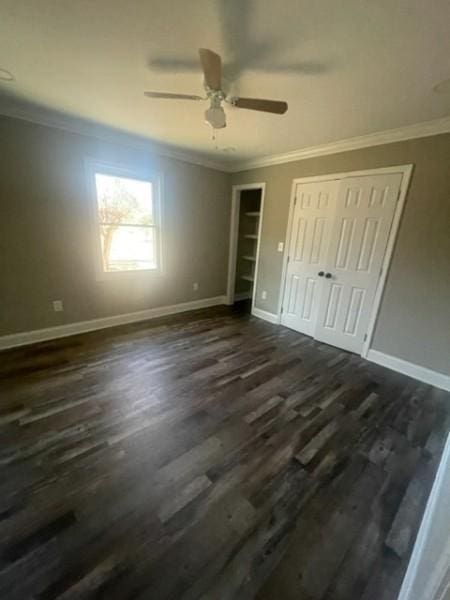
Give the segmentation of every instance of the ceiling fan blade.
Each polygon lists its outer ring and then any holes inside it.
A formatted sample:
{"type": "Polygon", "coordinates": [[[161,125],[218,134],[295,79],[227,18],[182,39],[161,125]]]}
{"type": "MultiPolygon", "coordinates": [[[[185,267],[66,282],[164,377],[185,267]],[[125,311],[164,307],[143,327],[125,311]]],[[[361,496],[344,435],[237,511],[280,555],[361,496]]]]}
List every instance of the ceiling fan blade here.
{"type": "Polygon", "coordinates": [[[157,92],[148,91],[144,92],[145,97],[153,98],[183,100],[203,100],[202,96],[195,95],[181,94],[171,93],[157,92]]]}
{"type": "Polygon", "coordinates": [[[219,55],[208,49],[201,48],[199,51],[200,60],[204,74],[205,81],[208,87],[213,90],[221,90],[222,66],[221,58],[219,55]]]}
{"type": "Polygon", "coordinates": [[[264,99],[248,98],[233,98],[231,101],[232,105],[240,108],[253,110],[272,113],[277,114],[282,114],[286,113],[288,106],[287,102],[281,101],[277,101],[264,99]]]}

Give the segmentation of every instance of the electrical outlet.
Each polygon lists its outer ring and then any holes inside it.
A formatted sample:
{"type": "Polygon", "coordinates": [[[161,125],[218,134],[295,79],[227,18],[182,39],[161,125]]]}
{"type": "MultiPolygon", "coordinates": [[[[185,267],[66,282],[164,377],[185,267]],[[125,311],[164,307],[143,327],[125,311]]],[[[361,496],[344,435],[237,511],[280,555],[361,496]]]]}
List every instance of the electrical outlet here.
{"type": "Polygon", "coordinates": [[[199,283],[198,282],[194,282],[193,285],[193,289],[194,291],[198,291],[199,287],[199,283]]]}
{"type": "Polygon", "coordinates": [[[284,242],[279,242],[278,244],[277,251],[279,252],[283,252],[284,248],[284,242]]]}
{"type": "Polygon", "coordinates": [[[62,300],[54,300],[52,303],[53,306],[53,310],[56,312],[60,312],[64,311],[63,302],[62,300]]]}
{"type": "Polygon", "coordinates": [[[264,300],[268,299],[267,298],[267,291],[262,291],[261,295],[261,299],[264,300]]]}

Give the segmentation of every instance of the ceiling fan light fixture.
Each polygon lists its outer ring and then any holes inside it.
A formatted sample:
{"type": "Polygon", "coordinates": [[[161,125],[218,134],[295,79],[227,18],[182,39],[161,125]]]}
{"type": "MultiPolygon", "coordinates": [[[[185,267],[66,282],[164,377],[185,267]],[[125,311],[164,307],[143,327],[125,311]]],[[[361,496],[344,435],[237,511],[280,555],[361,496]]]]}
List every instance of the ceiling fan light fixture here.
{"type": "Polygon", "coordinates": [[[209,124],[213,129],[220,129],[226,127],[226,117],[224,109],[220,106],[218,107],[211,107],[205,111],[205,122],[209,124]]]}

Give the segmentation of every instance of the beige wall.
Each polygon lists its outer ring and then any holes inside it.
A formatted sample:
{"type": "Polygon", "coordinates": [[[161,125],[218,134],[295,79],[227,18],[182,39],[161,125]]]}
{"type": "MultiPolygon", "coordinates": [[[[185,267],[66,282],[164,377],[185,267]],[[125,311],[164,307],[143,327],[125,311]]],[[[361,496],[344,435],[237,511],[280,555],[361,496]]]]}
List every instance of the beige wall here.
{"type": "Polygon", "coordinates": [[[298,177],[413,163],[414,170],[378,320],[373,343],[375,349],[444,373],[450,372],[450,134],[402,142],[247,171],[231,175],[146,153],[142,150],[0,116],[0,335],[130,312],[225,294],[226,284],[231,183],[267,182],[261,245],[261,257],[256,306],[276,313],[281,281],[282,254],[277,252],[277,243],[285,239],[292,180],[298,177]],[[86,157],[136,168],[153,168],[164,175],[163,218],[164,274],[140,277],[126,276],[119,281],[98,281],[96,277],[95,238],[92,228],[91,205],[85,171],[86,157]],[[61,298],[66,306],[63,313],[54,313],[51,302],[61,298]],[[194,280],[201,284],[198,293],[191,288],[194,280]],[[261,299],[261,290],[267,290],[267,301],[261,299]]]}
{"type": "Polygon", "coordinates": [[[266,182],[265,211],[262,233],[256,307],[276,313],[281,281],[282,254],[277,252],[277,242],[285,240],[292,180],[301,177],[414,163],[414,170],[381,307],[372,347],[375,349],[446,374],[450,374],[450,134],[436,136],[369,148],[246,171],[234,174],[232,180],[233,184],[266,182]],[[262,290],[267,290],[267,301],[262,301],[261,295],[262,290]]]}
{"type": "Polygon", "coordinates": [[[226,280],[230,202],[230,176],[217,171],[148,154],[140,150],[18,120],[0,117],[0,335],[108,316],[221,295],[226,292],[226,280]],[[119,281],[96,281],[95,238],[92,231],[91,206],[86,184],[85,163],[86,156],[130,167],[151,168],[163,174],[164,181],[163,214],[164,223],[163,238],[164,275],[139,276],[125,274],[119,281]],[[53,299],[63,299],[65,309],[64,313],[54,313],[51,303],[53,299]],[[193,281],[199,282],[199,292],[193,292],[193,281]]]}

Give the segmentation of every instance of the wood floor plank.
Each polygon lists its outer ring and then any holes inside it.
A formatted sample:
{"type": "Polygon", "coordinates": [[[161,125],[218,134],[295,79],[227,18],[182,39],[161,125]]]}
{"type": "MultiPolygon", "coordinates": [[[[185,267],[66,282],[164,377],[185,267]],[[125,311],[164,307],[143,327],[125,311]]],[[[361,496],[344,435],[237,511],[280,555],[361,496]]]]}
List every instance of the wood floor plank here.
{"type": "Polygon", "coordinates": [[[93,599],[260,600],[395,600],[450,425],[450,395],[289,330],[253,318],[242,305],[207,309],[47,342],[0,353],[0,597],[9,600],[93,599]]]}

